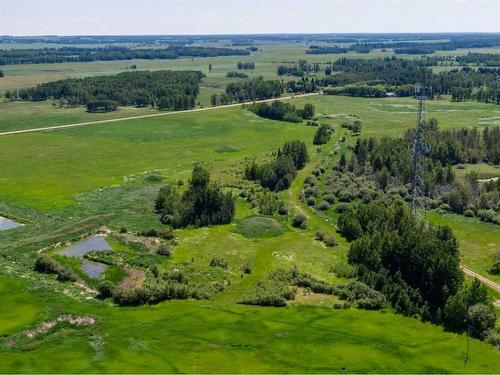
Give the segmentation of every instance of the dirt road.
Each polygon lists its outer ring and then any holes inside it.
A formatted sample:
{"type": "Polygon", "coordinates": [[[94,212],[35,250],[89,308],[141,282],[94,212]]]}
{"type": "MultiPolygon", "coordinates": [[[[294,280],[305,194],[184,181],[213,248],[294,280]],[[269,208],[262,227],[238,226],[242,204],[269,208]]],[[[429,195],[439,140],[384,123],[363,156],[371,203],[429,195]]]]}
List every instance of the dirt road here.
{"type": "Polygon", "coordinates": [[[40,128],[25,129],[21,130],[9,131],[0,133],[0,136],[14,135],[18,134],[48,131],[71,128],[93,125],[112,123],[116,122],[140,119],[155,117],[175,115],[186,113],[215,110],[225,108],[237,107],[246,104],[268,102],[276,100],[284,100],[303,97],[319,95],[319,93],[310,93],[306,94],[303,94],[269,99],[249,102],[224,105],[212,107],[206,107],[180,111],[164,112],[160,112],[155,114],[141,115],[119,118],[93,121],[62,125],[40,128]]]}

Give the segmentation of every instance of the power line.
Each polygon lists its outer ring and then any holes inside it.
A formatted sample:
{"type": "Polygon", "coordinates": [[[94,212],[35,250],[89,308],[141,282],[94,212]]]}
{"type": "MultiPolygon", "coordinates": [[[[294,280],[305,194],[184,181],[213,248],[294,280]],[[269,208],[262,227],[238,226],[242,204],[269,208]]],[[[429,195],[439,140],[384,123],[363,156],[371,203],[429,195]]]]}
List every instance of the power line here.
{"type": "Polygon", "coordinates": [[[429,90],[420,84],[415,84],[415,97],[418,101],[417,123],[416,125],[415,134],[411,148],[412,185],[411,194],[411,211],[415,213],[417,209],[422,207],[425,208],[425,200],[423,199],[425,194],[425,187],[422,176],[422,166],[430,150],[429,146],[425,142],[424,132],[425,130],[425,108],[426,92],[429,90]]]}

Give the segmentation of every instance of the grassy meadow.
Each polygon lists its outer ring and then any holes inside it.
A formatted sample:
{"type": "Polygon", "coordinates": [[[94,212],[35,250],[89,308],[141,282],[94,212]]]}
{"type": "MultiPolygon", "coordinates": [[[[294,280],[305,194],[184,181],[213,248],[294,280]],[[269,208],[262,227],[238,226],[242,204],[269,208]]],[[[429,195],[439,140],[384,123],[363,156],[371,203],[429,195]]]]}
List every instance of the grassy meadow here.
{"type": "MultiPolygon", "coordinates": [[[[263,119],[240,107],[131,120],[82,127],[0,137],[0,214],[27,225],[0,234],[0,372],[75,373],[119,372],[258,373],[500,373],[500,352],[492,346],[471,338],[468,361],[466,333],[446,332],[443,327],[395,314],[390,307],[380,311],[332,308],[338,297],[299,290],[295,301],[283,308],[248,306],[237,303],[274,269],[295,267],[329,283],[347,281],[336,276],[331,267],[346,260],[349,243],[335,231],[336,214],[329,216],[305,205],[299,198],[304,179],[329,156],[330,167],[357,139],[339,126],[345,121],[361,120],[363,137],[397,137],[415,126],[417,103],[411,98],[366,99],[323,95],[287,100],[298,107],[312,102],[321,121],[336,127],[330,142],[323,146],[312,146],[315,127],[263,119]],[[163,272],[180,269],[193,281],[220,281],[225,288],[210,299],[169,301],[150,306],[120,307],[91,297],[87,289],[32,271],[37,251],[45,247],[53,255],[60,247],[104,226],[116,231],[125,226],[130,233],[163,226],[153,211],[154,200],[162,183],[189,180],[193,164],[200,162],[225,189],[250,182],[242,180],[242,170],[250,158],[268,158],[286,141],[299,139],[307,143],[311,161],[298,174],[290,189],[279,194],[288,207],[288,214],[265,219],[241,197],[236,200],[236,216],[232,224],[176,230],[173,253],[156,264],[163,272]],[[64,314],[95,317],[95,323],[86,327],[61,323],[31,339],[25,333],[64,314]],[[336,236],[338,246],[329,247],[314,238],[317,229],[336,236]],[[300,212],[309,217],[307,230],[292,228],[291,219],[300,212]],[[223,257],[230,264],[226,269],[209,266],[211,258],[223,257]],[[247,264],[252,273],[242,272],[247,264]]],[[[249,56],[163,60],[146,60],[5,66],[0,92],[61,78],[120,73],[128,70],[133,63],[140,69],[202,70],[207,76],[201,84],[198,106],[209,104],[211,94],[225,90],[227,72],[236,70],[237,61],[255,61],[256,69],[246,74],[276,79],[276,67],[286,61],[326,62],[352,55],[305,55],[306,43],[256,43],[260,50],[249,56]]],[[[121,108],[114,113],[89,114],[83,107],[61,108],[51,102],[0,102],[0,132],[158,113],[155,109],[121,108]]],[[[463,265],[499,283],[500,277],[487,273],[494,253],[500,252],[500,227],[462,216],[427,211],[426,218],[433,223],[452,227],[459,241],[463,265]]],[[[500,125],[500,107],[476,102],[454,103],[445,98],[426,102],[426,116],[437,118],[441,130],[500,125]]],[[[484,164],[457,170],[458,179],[474,168],[485,178],[498,175],[497,169],[484,164]]],[[[355,55],[362,58],[392,56],[392,51],[355,55]]],[[[124,245],[112,243],[116,251],[131,251],[124,245]]],[[[122,278],[124,271],[119,268],[112,277],[122,278]]],[[[71,259],[66,262],[78,267],[81,260],[71,259]]]]}

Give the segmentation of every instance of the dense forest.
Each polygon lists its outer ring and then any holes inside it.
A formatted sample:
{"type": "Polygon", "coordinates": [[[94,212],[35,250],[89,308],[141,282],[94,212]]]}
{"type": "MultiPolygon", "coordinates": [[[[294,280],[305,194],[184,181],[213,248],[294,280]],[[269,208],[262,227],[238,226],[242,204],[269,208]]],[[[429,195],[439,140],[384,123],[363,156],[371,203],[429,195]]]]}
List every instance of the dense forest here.
{"type": "Polygon", "coordinates": [[[334,73],[321,79],[316,77],[316,84],[327,87],[325,94],[340,95],[382,97],[391,91],[399,96],[413,96],[413,86],[416,81],[432,88],[432,94],[450,94],[455,101],[471,99],[475,99],[479,101],[500,103],[500,69],[486,68],[473,69],[466,67],[436,74],[429,68],[429,63],[428,59],[407,60],[393,57],[381,59],[354,59],[340,58],[331,65],[334,73]],[[336,86],[332,88],[327,86],[336,86]]]}
{"type": "Polygon", "coordinates": [[[173,47],[153,49],[131,49],[124,47],[88,48],[67,47],[57,48],[0,50],[0,65],[19,64],[35,64],[77,62],[104,61],[122,60],[143,59],[176,59],[180,57],[210,57],[221,56],[250,55],[249,51],[241,49],[206,47],[186,47],[173,47]]]}
{"type": "Polygon", "coordinates": [[[39,101],[52,98],[66,101],[69,105],[86,105],[90,103],[111,101],[124,106],[134,105],[139,107],[154,106],[163,109],[181,110],[193,107],[199,90],[199,83],[203,76],[202,72],[190,71],[158,71],[154,72],[142,71],[126,72],[115,75],[91,77],[79,79],[68,79],[41,84],[33,88],[19,90],[19,92],[6,92],[6,98],[12,100],[16,99],[34,101],[39,101]]]}
{"type": "Polygon", "coordinates": [[[496,318],[493,306],[489,303],[487,289],[476,280],[471,283],[465,283],[459,266],[460,258],[457,240],[449,227],[435,227],[413,215],[405,204],[397,200],[390,204],[381,199],[358,207],[341,215],[338,224],[339,230],[348,238],[353,241],[348,253],[349,263],[353,266],[358,279],[376,290],[381,291],[397,312],[410,316],[415,316],[443,324],[452,329],[463,330],[469,325],[469,334],[482,339],[491,334],[496,318]]]}

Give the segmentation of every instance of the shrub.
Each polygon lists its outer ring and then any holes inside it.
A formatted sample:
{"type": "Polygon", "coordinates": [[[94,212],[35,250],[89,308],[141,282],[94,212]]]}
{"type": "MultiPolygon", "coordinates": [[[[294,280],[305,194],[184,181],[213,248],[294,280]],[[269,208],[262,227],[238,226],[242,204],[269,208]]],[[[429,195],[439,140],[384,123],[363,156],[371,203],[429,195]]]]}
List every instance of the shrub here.
{"type": "Polygon", "coordinates": [[[258,282],[255,288],[247,295],[240,300],[239,303],[244,304],[266,306],[272,306],[279,307],[286,306],[287,302],[295,297],[295,290],[291,288],[284,282],[277,280],[266,279],[258,282]]]}
{"type": "Polygon", "coordinates": [[[468,217],[472,217],[474,216],[474,212],[470,209],[468,209],[464,211],[464,216],[468,217]]]}
{"type": "Polygon", "coordinates": [[[278,213],[280,215],[286,215],[288,212],[288,208],[285,206],[281,206],[280,208],[279,206],[278,213]]]}
{"type": "Polygon", "coordinates": [[[327,194],[323,196],[324,201],[325,201],[331,204],[333,204],[335,201],[335,196],[332,194],[327,194]]]}
{"type": "Polygon", "coordinates": [[[308,197],[310,198],[307,198],[306,202],[308,206],[312,206],[315,205],[316,202],[314,198],[312,197],[308,197]]]}
{"type": "Polygon", "coordinates": [[[163,256],[170,256],[172,252],[170,246],[163,244],[159,246],[157,250],[157,254],[163,256]]]}
{"type": "Polygon", "coordinates": [[[320,230],[316,231],[315,236],[315,240],[322,241],[326,234],[322,231],[318,231],[320,230]]]}
{"type": "Polygon", "coordinates": [[[477,215],[482,221],[489,222],[494,222],[495,216],[496,214],[494,210],[488,209],[490,210],[478,210],[477,215]]]}
{"type": "Polygon", "coordinates": [[[172,230],[168,228],[166,229],[156,230],[158,229],[150,228],[152,229],[145,230],[138,232],[137,236],[148,237],[155,237],[162,238],[168,240],[174,239],[174,235],[172,230]]]}
{"type": "Polygon", "coordinates": [[[500,261],[495,263],[494,263],[488,270],[490,274],[495,275],[496,275],[500,274],[500,261]]]}
{"type": "Polygon", "coordinates": [[[304,185],[314,186],[317,185],[317,180],[315,176],[313,175],[308,175],[304,180],[304,185]]]}
{"type": "Polygon", "coordinates": [[[306,230],[308,226],[308,225],[307,221],[303,221],[305,222],[302,222],[299,228],[302,230],[306,230]]]}
{"type": "Polygon", "coordinates": [[[104,299],[105,299],[112,296],[113,295],[114,287],[113,283],[112,283],[108,280],[104,280],[100,282],[99,282],[97,286],[97,289],[99,293],[97,298],[104,299]]]}
{"type": "Polygon", "coordinates": [[[62,281],[69,281],[73,282],[77,280],[78,279],[77,275],[70,269],[65,267],[64,268],[60,268],[57,273],[57,280],[62,281]]]}
{"type": "Polygon", "coordinates": [[[472,333],[475,337],[484,338],[490,329],[494,328],[495,324],[496,318],[495,312],[488,306],[484,304],[478,304],[471,306],[468,310],[468,322],[474,329],[472,333]]]}
{"type": "Polygon", "coordinates": [[[306,216],[302,214],[298,214],[293,218],[292,225],[294,227],[299,228],[303,225],[302,224],[307,222],[307,220],[306,216]]]}
{"type": "Polygon", "coordinates": [[[121,227],[119,231],[119,232],[123,234],[123,233],[127,233],[128,231],[129,230],[125,227],[121,227]]]}
{"type": "Polygon", "coordinates": [[[354,209],[354,205],[349,203],[343,202],[341,202],[335,206],[335,211],[339,213],[342,213],[351,211],[354,209]]]}
{"type": "Polygon", "coordinates": [[[352,281],[346,284],[335,285],[334,294],[338,295],[340,298],[357,304],[359,308],[372,310],[381,308],[386,304],[386,300],[383,294],[371,288],[367,285],[359,281],[352,281]]]}
{"type": "Polygon", "coordinates": [[[250,264],[248,263],[244,263],[246,264],[242,265],[241,270],[244,274],[250,274],[252,272],[252,268],[250,264]]]}
{"type": "Polygon", "coordinates": [[[449,204],[444,203],[440,205],[439,204],[439,209],[443,211],[452,211],[452,209],[449,204]]]}
{"type": "Polygon", "coordinates": [[[215,258],[215,257],[211,259],[209,264],[211,268],[212,267],[218,267],[226,269],[228,268],[228,261],[223,258],[215,258]]]}
{"type": "Polygon", "coordinates": [[[326,201],[321,201],[318,205],[318,210],[324,211],[328,209],[329,207],[330,209],[330,203],[329,203],[326,201]]]}
{"type": "Polygon", "coordinates": [[[337,277],[344,278],[351,278],[355,276],[355,269],[345,261],[339,261],[335,263],[330,267],[330,272],[334,273],[337,277]]]}
{"type": "Polygon", "coordinates": [[[320,189],[316,186],[309,186],[304,189],[304,196],[307,197],[318,197],[321,193],[320,189]]]}
{"type": "Polygon", "coordinates": [[[355,197],[355,195],[352,191],[348,190],[343,190],[338,193],[338,197],[341,202],[348,202],[352,201],[355,197]]]}
{"type": "Polygon", "coordinates": [[[498,348],[500,348],[500,333],[494,329],[490,329],[485,335],[485,339],[484,337],[485,342],[486,342],[498,348]]]}
{"type": "Polygon", "coordinates": [[[337,243],[336,238],[332,235],[327,235],[323,238],[323,242],[324,242],[326,246],[331,247],[333,247],[337,245],[337,243]]]}
{"type": "Polygon", "coordinates": [[[59,270],[60,266],[55,260],[46,255],[39,255],[35,262],[34,270],[41,273],[53,274],[57,274],[59,270]]]}
{"type": "Polygon", "coordinates": [[[35,266],[34,267],[35,271],[42,273],[53,274],[57,274],[57,280],[62,281],[76,281],[78,278],[76,274],[68,267],[60,264],[53,259],[46,255],[40,255],[35,262],[35,266]]]}

